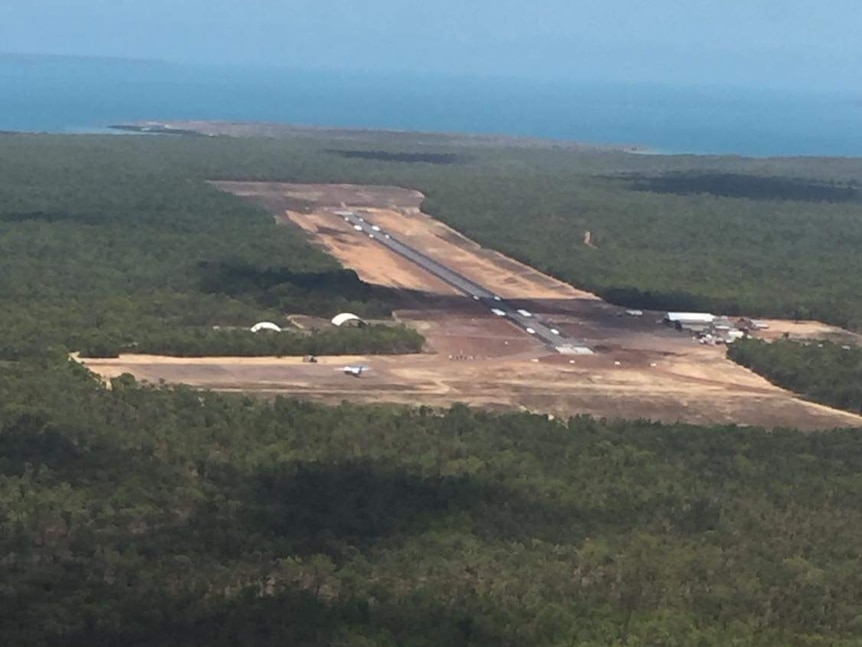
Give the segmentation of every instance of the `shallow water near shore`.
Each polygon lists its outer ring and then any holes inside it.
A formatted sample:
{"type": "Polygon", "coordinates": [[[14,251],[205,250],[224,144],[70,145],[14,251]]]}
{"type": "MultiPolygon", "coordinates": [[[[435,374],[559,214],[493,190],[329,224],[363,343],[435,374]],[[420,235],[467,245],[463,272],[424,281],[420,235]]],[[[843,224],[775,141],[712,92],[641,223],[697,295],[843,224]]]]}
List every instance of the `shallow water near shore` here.
{"type": "Polygon", "coordinates": [[[858,96],[731,88],[634,85],[421,76],[301,71],[263,67],[197,66],[150,62],[43,57],[0,57],[0,130],[63,133],[100,133],[113,124],[138,121],[201,120],[260,121],[302,125],[510,135],[640,147],[656,152],[772,156],[818,155],[827,156],[862,156],[862,102],[858,96]]]}

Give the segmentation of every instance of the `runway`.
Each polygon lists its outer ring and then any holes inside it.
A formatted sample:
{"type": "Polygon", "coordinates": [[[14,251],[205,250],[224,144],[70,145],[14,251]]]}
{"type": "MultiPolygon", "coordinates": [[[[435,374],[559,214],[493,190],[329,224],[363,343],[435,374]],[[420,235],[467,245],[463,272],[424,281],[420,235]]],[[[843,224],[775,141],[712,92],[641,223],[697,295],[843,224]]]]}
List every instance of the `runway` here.
{"type": "Polygon", "coordinates": [[[517,308],[483,286],[456,272],[400,240],[355,211],[342,210],[334,212],[353,228],[357,235],[365,235],[421,268],[486,307],[495,315],[506,319],[528,334],[536,338],[555,351],[564,354],[592,354],[593,350],[548,324],[533,313],[517,308]]]}

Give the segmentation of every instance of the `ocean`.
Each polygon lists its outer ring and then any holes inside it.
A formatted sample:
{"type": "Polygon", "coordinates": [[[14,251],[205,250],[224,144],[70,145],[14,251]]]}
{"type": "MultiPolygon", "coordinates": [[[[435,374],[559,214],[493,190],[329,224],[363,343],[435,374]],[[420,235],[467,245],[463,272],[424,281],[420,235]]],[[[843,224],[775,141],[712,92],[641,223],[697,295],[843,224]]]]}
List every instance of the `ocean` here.
{"type": "Polygon", "coordinates": [[[144,120],[164,121],[185,119],[276,122],[300,125],[508,135],[570,140],[589,143],[646,147],[655,152],[768,156],[862,156],[862,93],[819,93],[735,88],[483,79],[379,73],[298,71],[272,67],[202,66],[163,63],[51,57],[4,56],[0,58],[0,130],[63,133],[101,133],[109,125],[144,120]]]}

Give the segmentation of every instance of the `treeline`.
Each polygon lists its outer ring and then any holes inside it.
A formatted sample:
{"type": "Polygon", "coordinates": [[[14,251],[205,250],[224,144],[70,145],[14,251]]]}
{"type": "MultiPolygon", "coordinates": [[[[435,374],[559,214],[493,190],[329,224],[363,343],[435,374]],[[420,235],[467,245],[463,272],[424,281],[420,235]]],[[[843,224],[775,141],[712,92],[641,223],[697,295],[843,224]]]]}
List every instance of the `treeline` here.
{"type": "Polygon", "coordinates": [[[316,645],[647,647],[651,645],[849,647],[862,643],[858,612],[862,589],[857,540],[862,530],[862,444],[858,430],[808,434],[798,432],[573,419],[564,422],[526,413],[498,415],[456,406],[444,411],[383,406],[323,406],[281,398],[269,401],[176,388],[143,387],[123,375],[106,388],[79,365],[61,359],[0,365],[0,643],[27,646],[316,645]]]}
{"type": "Polygon", "coordinates": [[[431,192],[424,208],[473,238],[555,276],[596,293],[616,304],[649,309],[697,310],[799,319],[815,318],[853,329],[862,330],[862,254],[862,203],[858,201],[828,202],[795,199],[804,183],[776,182],[763,189],[767,196],[731,197],[698,191],[703,183],[696,175],[679,178],[673,190],[652,184],[650,192],[632,181],[559,172],[545,174],[538,172],[520,177],[479,179],[468,188],[455,187],[431,192]],[[767,193],[786,185],[795,187],[782,200],[767,193]],[[588,230],[595,248],[582,244],[588,230]],[[687,178],[693,193],[682,193],[687,178]]]}
{"type": "MultiPolygon", "coordinates": [[[[260,320],[284,321],[285,314],[302,313],[329,318],[345,310],[369,318],[388,316],[401,299],[397,292],[369,285],[313,245],[302,231],[292,225],[276,226],[270,213],[242,200],[214,189],[195,175],[194,158],[200,162],[207,153],[198,149],[188,162],[171,162],[162,141],[154,138],[76,138],[15,136],[2,138],[0,149],[0,360],[43,354],[48,348],[65,350],[114,349],[133,341],[190,355],[209,349],[223,355],[239,348],[264,351],[264,344],[210,333],[214,326],[246,328],[260,320]]],[[[312,348],[333,354],[344,348],[372,348],[379,352],[390,342],[394,353],[417,344],[400,333],[369,332],[362,342],[349,332],[333,332],[310,342],[283,344],[283,350],[312,348]]]]}
{"type": "Polygon", "coordinates": [[[189,150],[184,160],[207,177],[393,184],[417,188],[429,196],[423,209],[484,244],[620,304],[657,309],[700,309],[733,314],[818,319],[862,331],[862,256],[857,252],[862,246],[862,159],[745,159],[740,157],[635,155],[609,151],[576,150],[551,144],[527,146],[490,145],[461,138],[402,135],[395,141],[381,133],[353,137],[353,150],[370,154],[346,159],[330,152],[334,147],[326,136],[200,143],[208,147],[226,146],[204,169],[189,150]],[[462,157],[459,164],[400,163],[373,159],[382,150],[391,155],[454,154],[462,157]],[[582,244],[588,230],[598,250],[582,244]]]}
{"type": "Polygon", "coordinates": [[[766,177],[736,173],[721,172],[690,172],[688,173],[667,173],[651,177],[635,176],[630,179],[632,187],[641,191],[682,195],[702,195],[772,201],[824,202],[836,203],[862,202],[862,191],[853,183],[782,177],[766,177]]]}
{"type": "Polygon", "coordinates": [[[191,328],[161,331],[133,341],[105,338],[94,340],[80,348],[81,357],[116,357],[122,354],[149,354],[182,357],[231,356],[293,356],[316,355],[392,354],[419,353],[425,339],[414,330],[403,326],[378,325],[355,328],[337,328],[313,331],[309,333],[290,330],[252,333],[248,330],[232,330],[191,328]]]}
{"type": "MultiPolygon", "coordinates": [[[[449,137],[361,134],[352,137],[349,157],[336,135],[306,133],[281,139],[4,136],[0,148],[0,298],[19,300],[28,313],[75,308],[77,301],[88,300],[87,310],[111,319],[115,296],[135,293],[135,316],[123,314],[122,328],[137,331],[164,316],[183,322],[206,319],[206,325],[244,325],[291,311],[330,316],[345,309],[363,316],[380,316],[392,309],[396,295],[340,281],[337,264],[307,241],[304,233],[289,225],[274,228],[270,214],[241,199],[214,190],[205,180],[230,179],[391,184],[419,189],[428,196],[424,209],[484,244],[623,305],[661,309],[693,309],[758,316],[821,319],[840,326],[862,330],[862,203],[859,198],[862,162],[851,159],[769,159],[640,155],[536,145],[516,147],[449,137]],[[167,292],[186,303],[180,311],[169,311],[151,302],[150,294],[167,292]],[[226,312],[223,317],[210,317],[212,302],[226,312]],[[587,230],[598,249],[582,244],[587,230]],[[439,163],[455,155],[457,164],[439,163]]],[[[54,319],[42,321],[65,344],[69,333],[86,334],[54,319]]],[[[13,318],[2,323],[20,331],[24,325],[13,318]]]]}
{"type": "MultiPolygon", "coordinates": [[[[306,181],[325,181],[399,185],[420,189],[428,196],[423,209],[480,242],[622,305],[655,309],[689,309],[788,318],[814,318],[862,331],[862,256],[857,252],[862,246],[862,161],[854,159],[768,159],[643,155],[536,146],[517,148],[422,137],[384,146],[385,137],[369,133],[365,142],[354,140],[354,150],[366,150],[371,155],[347,159],[327,151],[333,148],[327,139],[237,140],[229,143],[243,149],[214,156],[221,166],[205,171],[214,177],[306,181]],[[380,150],[395,154],[457,154],[465,158],[457,165],[402,163],[372,159],[380,150]],[[598,250],[582,244],[587,230],[598,250]],[[259,165],[245,162],[254,153],[259,165]]],[[[217,147],[222,142],[202,142],[217,147]]]]}
{"type": "Polygon", "coordinates": [[[738,341],[729,347],[728,356],[738,363],[767,378],[772,383],[824,404],[862,415],[862,347],[855,345],[850,346],[827,341],[798,342],[787,340],[780,340],[770,343],[760,340],[748,340],[738,341]]]}
{"type": "Polygon", "coordinates": [[[364,317],[379,317],[391,315],[393,306],[399,303],[399,296],[396,290],[364,283],[352,269],[338,269],[303,272],[286,267],[261,267],[248,264],[201,262],[197,269],[200,274],[200,287],[204,292],[228,297],[266,308],[282,312],[291,312],[298,306],[303,308],[302,312],[312,314],[325,314],[356,310],[364,317]]]}

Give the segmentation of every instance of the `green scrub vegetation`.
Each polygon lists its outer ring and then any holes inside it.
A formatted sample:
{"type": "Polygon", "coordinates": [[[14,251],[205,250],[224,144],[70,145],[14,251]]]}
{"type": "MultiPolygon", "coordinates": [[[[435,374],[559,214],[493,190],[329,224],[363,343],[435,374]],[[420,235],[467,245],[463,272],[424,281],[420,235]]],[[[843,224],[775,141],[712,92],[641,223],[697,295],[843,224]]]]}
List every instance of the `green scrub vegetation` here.
{"type": "Polygon", "coordinates": [[[279,138],[175,137],[0,135],[0,254],[2,328],[14,347],[30,347],[30,335],[72,346],[121,335],[127,343],[163,328],[243,325],[293,312],[331,316],[346,309],[363,316],[388,315],[398,297],[364,284],[317,248],[293,225],[275,226],[266,210],[211,187],[205,180],[224,179],[392,184],[421,190],[428,196],[423,209],[482,243],[619,304],[643,308],[714,311],[729,314],[817,319],[862,330],[862,209],[862,161],[641,155],[536,144],[517,147],[464,138],[365,133],[346,138],[333,134],[302,134],[279,138]],[[596,248],[583,244],[588,230],[596,248]]]}
{"type": "Polygon", "coordinates": [[[862,415],[862,347],[825,341],[799,342],[784,340],[769,343],[759,340],[740,340],[731,345],[727,355],[738,363],[765,377],[775,384],[818,402],[862,415]]]}
{"type": "Polygon", "coordinates": [[[528,414],[489,414],[458,406],[438,413],[427,408],[324,406],[280,398],[272,400],[139,385],[128,375],[113,380],[110,390],[77,364],[61,360],[0,364],[0,643],[12,645],[241,645],[543,646],[845,646],[862,642],[858,603],[862,596],[859,537],[862,532],[862,448],[858,430],[821,433],[600,421],[583,418],[559,421],[528,414]]]}
{"type": "MultiPolygon", "coordinates": [[[[111,354],[124,350],[185,354],[251,354],[329,352],[411,351],[422,338],[405,328],[381,326],[305,335],[296,331],[252,336],[232,329],[292,312],[329,317],[346,309],[366,318],[386,316],[400,295],[364,283],[317,248],[293,225],[276,226],[266,210],[212,188],[207,179],[393,184],[419,189],[428,196],[424,209],[479,241],[626,305],[819,318],[858,329],[862,326],[862,212],[857,187],[862,171],[860,160],[746,160],[735,158],[646,156],[538,145],[506,146],[455,137],[307,134],[278,138],[0,136],[0,644],[38,647],[283,645],[564,647],[854,647],[861,643],[862,442],[857,429],[821,433],[607,421],[421,407],[324,405],[140,384],[127,374],[104,384],[65,353],[111,354]],[[588,230],[596,249],[582,244],[588,230]]],[[[842,384],[858,385],[857,350],[743,343],[733,347],[737,360],[788,386],[838,406],[842,384]]]]}
{"type": "Polygon", "coordinates": [[[218,190],[163,160],[162,140],[128,137],[102,139],[6,136],[0,149],[0,358],[16,359],[53,349],[98,354],[145,352],[176,354],[248,355],[418,352],[422,337],[402,327],[368,327],[361,331],[331,330],[315,336],[286,335],[276,338],[238,330],[226,332],[213,328],[244,328],[262,320],[274,320],[289,328],[284,315],[298,313],[330,317],[347,310],[364,317],[388,317],[399,299],[395,291],[369,285],[314,246],[297,227],[277,225],[265,210],[218,190]]]}

